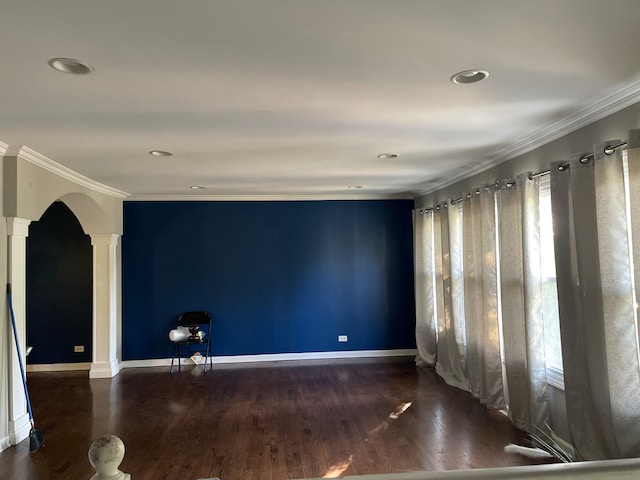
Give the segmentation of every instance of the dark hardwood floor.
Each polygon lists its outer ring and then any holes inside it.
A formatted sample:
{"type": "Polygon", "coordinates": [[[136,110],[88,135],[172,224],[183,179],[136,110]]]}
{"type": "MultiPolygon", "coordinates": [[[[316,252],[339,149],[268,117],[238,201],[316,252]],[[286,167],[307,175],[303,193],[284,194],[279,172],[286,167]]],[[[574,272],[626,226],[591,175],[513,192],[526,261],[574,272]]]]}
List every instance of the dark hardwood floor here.
{"type": "Polygon", "coordinates": [[[15,480],[88,480],[93,473],[86,454],[93,440],[106,433],[120,435],[127,448],[121,469],[135,480],[185,480],[220,476],[221,480],[276,480],[345,475],[512,466],[537,463],[528,458],[502,452],[507,442],[523,442],[522,435],[501,414],[488,411],[468,394],[448,386],[432,372],[416,369],[412,359],[356,360],[226,366],[218,366],[206,373],[192,367],[170,374],[168,368],[125,369],[113,379],[87,379],[87,372],[31,373],[28,380],[37,426],[44,433],[47,445],[30,456],[27,441],[0,453],[0,478],[15,480]]]}

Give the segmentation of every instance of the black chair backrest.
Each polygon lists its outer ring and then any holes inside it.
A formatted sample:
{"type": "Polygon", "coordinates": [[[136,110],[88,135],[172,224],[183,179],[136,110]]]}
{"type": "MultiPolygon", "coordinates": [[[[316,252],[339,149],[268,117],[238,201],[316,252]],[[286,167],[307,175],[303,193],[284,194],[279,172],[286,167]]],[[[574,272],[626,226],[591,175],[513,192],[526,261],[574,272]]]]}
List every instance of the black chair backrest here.
{"type": "Polygon", "coordinates": [[[177,323],[180,326],[205,325],[210,325],[211,321],[211,317],[209,313],[205,311],[188,311],[190,312],[185,312],[179,316],[177,323]]]}

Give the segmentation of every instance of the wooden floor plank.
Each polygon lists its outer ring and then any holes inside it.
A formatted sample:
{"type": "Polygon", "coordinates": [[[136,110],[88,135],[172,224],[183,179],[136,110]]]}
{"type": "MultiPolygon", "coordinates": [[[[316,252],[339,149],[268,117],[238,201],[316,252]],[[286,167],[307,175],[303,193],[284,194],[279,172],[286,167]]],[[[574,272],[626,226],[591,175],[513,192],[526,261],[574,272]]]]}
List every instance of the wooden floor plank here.
{"type": "Polygon", "coordinates": [[[74,480],[91,477],[93,473],[86,454],[93,440],[106,433],[117,434],[126,444],[126,456],[121,468],[135,480],[180,480],[219,477],[223,480],[283,480],[340,473],[344,475],[497,467],[537,463],[521,456],[505,454],[502,447],[511,442],[522,442],[522,435],[503,415],[488,411],[467,393],[448,386],[432,372],[417,369],[411,359],[402,358],[219,366],[203,375],[201,368],[188,367],[169,375],[168,368],[128,368],[112,379],[88,379],[86,372],[29,373],[29,387],[38,427],[45,433],[46,446],[33,454],[28,454],[28,441],[0,453],[0,478],[15,480],[74,480]]]}

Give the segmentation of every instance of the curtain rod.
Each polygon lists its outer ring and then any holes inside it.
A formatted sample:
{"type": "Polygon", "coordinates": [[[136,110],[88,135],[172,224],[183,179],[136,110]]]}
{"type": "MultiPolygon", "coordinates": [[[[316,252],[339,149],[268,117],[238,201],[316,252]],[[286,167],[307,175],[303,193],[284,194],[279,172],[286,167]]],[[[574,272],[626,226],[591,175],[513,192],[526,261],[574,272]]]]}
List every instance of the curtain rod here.
{"type": "MultiPolygon", "coordinates": [[[[457,203],[462,201],[466,198],[471,198],[471,193],[467,193],[467,194],[455,199],[452,199],[450,202],[451,205],[455,205],[457,203]]],[[[501,187],[501,182],[497,179],[493,184],[487,185],[484,188],[485,191],[495,188],[498,189],[501,187]]],[[[509,187],[513,186],[514,182],[510,180],[511,181],[504,182],[505,186],[509,187]]],[[[481,194],[481,188],[476,188],[473,193],[477,195],[481,194]]]]}
{"type": "MultiPolygon", "coordinates": [[[[628,141],[624,141],[616,145],[607,145],[603,150],[604,155],[612,155],[616,149],[627,145],[628,141]]],[[[529,180],[550,174],[551,170],[546,170],[530,174],[529,175],[529,180]]],[[[469,193],[458,198],[452,199],[449,203],[453,205],[465,199],[471,197],[471,193],[469,193]]],[[[581,157],[579,161],[582,163],[587,163],[594,158],[594,154],[588,154],[581,157]]],[[[439,204],[437,207],[423,208],[419,209],[418,213],[421,215],[440,208],[439,204]]],[[[569,167],[569,161],[558,165],[558,169],[562,171],[569,167]]],[[[500,186],[500,182],[497,180],[493,185],[484,186],[485,190],[498,187],[500,186]]],[[[505,186],[511,187],[514,182],[508,181],[505,186]]],[[[477,195],[482,191],[478,188],[474,190],[477,195]]],[[[447,207],[447,202],[444,202],[444,206],[447,207]]]]}
{"type": "MultiPolygon", "coordinates": [[[[471,197],[472,193],[468,193],[458,198],[457,198],[442,202],[434,207],[422,208],[417,211],[421,215],[430,212],[434,210],[438,210],[442,207],[446,208],[450,205],[454,205],[463,200],[471,197]]],[[[495,188],[500,188],[501,184],[499,180],[496,180],[495,183],[488,185],[484,186],[484,190],[489,190],[495,188]]],[[[473,193],[477,195],[481,194],[482,188],[476,188],[473,193]]],[[[513,181],[509,181],[504,185],[511,187],[515,182],[513,181]]]]}
{"type": "MultiPolygon", "coordinates": [[[[606,155],[612,155],[616,149],[627,145],[627,141],[625,141],[613,146],[607,145],[602,152],[606,155]]],[[[529,179],[533,179],[550,174],[551,170],[546,170],[540,172],[534,173],[529,175],[529,179]]],[[[594,158],[594,154],[588,154],[581,157],[579,161],[586,164],[592,159],[594,158]]],[[[569,167],[569,162],[566,162],[558,165],[558,170],[562,171],[569,167]]]]}

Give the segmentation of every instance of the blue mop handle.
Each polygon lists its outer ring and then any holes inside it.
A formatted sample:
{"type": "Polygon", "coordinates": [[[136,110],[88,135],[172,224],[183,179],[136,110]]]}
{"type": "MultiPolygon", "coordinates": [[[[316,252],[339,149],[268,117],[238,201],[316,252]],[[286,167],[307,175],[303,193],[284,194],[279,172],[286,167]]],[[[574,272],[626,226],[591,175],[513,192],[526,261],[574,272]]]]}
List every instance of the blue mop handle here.
{"type": "Polygon", "coordinates": [[[7,287],[7,295],[10,313],[10,317],[12,325],[17,352],[20,369],[22,377],[24,389],[30,421],[33,427],[34,421],[30,399],[27,386],[25,373],[19,343],[16,325],[14,315],[12,303],[11,285],[8,282],[7,287]]]}

